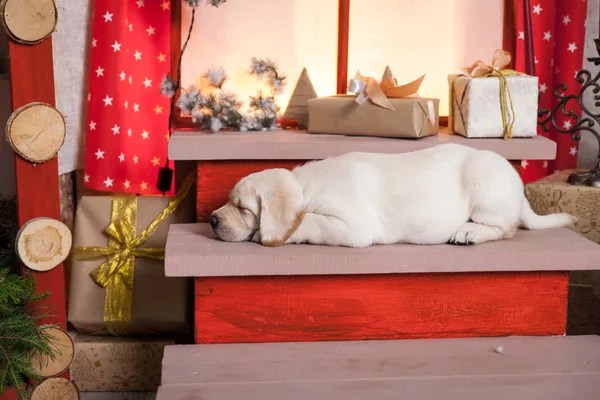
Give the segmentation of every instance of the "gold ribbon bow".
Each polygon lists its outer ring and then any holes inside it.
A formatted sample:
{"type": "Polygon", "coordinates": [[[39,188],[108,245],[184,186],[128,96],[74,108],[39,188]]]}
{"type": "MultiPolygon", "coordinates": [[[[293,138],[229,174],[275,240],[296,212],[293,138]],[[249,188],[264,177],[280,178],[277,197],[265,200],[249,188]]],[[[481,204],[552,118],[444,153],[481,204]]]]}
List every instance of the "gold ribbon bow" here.
{"type": "MultiPolygon", "coordinates": [[[[397,80],[393,75],[388,65],[385,70],[380,83],[372,77],[363,77],[358,70],[353,80],[352,78],[348,84],[348,92],[353,93],[357,95],[355,101],[360,105],[369,100],[373,103],[383,108],[394,111],[395,109],[388,98],[405,98],[411,96],[419,98],[418,91],[424,79],[425,74],[413,81],[404,85],[398,86],[397,80]]],[[[426,99],[427,109],[426,111],[421,104],[419,104],[427,121],[430,132],[435,124],[435,111],[433,101],[426,99]]],[[[422,128],[425,128],[425,123],[422,128]]]]}
{"type": "Polygon", "coordinates": [[[362,104],[368,100],[381,107],[391,110],[396,110],[388,99],[391,98],[404,98],[412,95],[416,95],[424,79],[425,75],[407,84],[399,86],[397,84],[397,80],[393,75],[388,65],[385,70],[382,79],[379,84],[374,77],[363,77],[358,70],[354,78],[349,81],[348,86],[348,92],[357,94],[356,101],[358,104],[362,104]]]}
{"type": "Polygon", "coordinates": [[[141,257],[164,260],[164,248],[140,248],[154,232],[159,224],[175,211],[187,195],[193,184],[193,177],[191,173],[183,183],[182,187],[168,205],[150,224],[140,235],[136,237],[137,209],[137,197],[133,196],[119,197],[112,197],[111,224],[104,230],[108,235],[108,247],[94,246],[87,246],[75,248],[71,251],[72,260],[76,262],[94,260],[105,258],[108,259],[90,273],[95,282],[105,288],[104,322],[109,332],[114,335],[122,334],[126,325],[131,319],[134,282],[134,265],[136,257],[141,257]]]}
{"type": "MultiPolygon", "coordinates": [[[[469,67],[463,68],[458,70],[458,75],[453,78],[451,85],[450,102],[453,108],[455,104],[455,82],[458,77],[463,76],[467,76],[471,78],[478,78],[497,77],[499,81],[500,104],[503,127],[503,135],[504,139],[511,139],[515,116],[512,99],[506,77],[507,76],[523,75],[521,73],[508,69],[504,69],[511,61],[511,54],[501,49],[499,49],[494,52],[491,65],[489,65],[480,60],[477,61],[469,67]],[[511,111],[511,114],[508,113],[508,107],[511,111]]],[[[454,117],[450,121],[450,128],[454,131],[454,117]]],[[[460,105],[457,104],[458,110],[460,114],[460,105]]]]}

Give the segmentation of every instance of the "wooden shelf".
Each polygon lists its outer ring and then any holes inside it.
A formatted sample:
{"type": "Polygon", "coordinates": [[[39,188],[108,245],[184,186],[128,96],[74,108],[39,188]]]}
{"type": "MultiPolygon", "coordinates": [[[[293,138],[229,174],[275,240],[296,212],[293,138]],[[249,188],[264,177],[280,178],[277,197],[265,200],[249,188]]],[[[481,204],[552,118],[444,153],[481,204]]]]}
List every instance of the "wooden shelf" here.
{"type": "Polygon", "coordinates": [[[442,128],[440,134],[420,139],[399,139],[333,135],[309,134],[299,131],[286,130],[262,132],[226,132],[210,133],[194,131],[175,131],[169,141],[169,158],[175,160],[316,160],[351,152],[405,153],[427,148],[446,143],[456,143],[482,150],[488,150],[496,152],[508,160],[553,160],[556,156],[556,142],[541,136],[530,138],[518,138],[506,140],[496,138],[470,139],[450,133],[447,128],[442,128]]]}
{"type": "Polygon", "coordinates": [[[302,400],[307,399],[359,399],[390,400],[402,398],[415,400],[448,399],[480,400],[533,399],[560,400],[567,398],[595,399],[600,391],[600,336],[576,336],[571,337],[525,337],[331,342],[166,346],[163,361],[162,382],[157,399],[200,398],[207,400],[233,399],[237,398],[302,400]],[[503,346],[503,355],[493,352],[499,346],[503,346]]]}
{"type": "Polygon", "coordinates": [[[418,245],[397,245],[375,246],[358,249],[339,247],[304,245],[288,245],[272,248],[249,242],[235,243],[226,243],[215,238],[208,224],[171,225],[166,245],[165,272],[167,276],[207,277],[228,276],[326,275],[417,273],[516,271],[560,271],[597,269],[600,258],[600,246],[567,229],[556,229],[533,231],[519,231],[514,239],[469,246],[439,245],[432,246],[418,245]]]}

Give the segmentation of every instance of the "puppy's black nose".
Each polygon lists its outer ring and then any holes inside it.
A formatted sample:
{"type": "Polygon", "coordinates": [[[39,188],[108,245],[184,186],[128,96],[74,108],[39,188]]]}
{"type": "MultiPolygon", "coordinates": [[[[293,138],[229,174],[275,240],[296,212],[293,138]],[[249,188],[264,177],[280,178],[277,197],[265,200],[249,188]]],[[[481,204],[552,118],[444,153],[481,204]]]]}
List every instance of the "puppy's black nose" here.
{"type": "Polygon", "coordinates": [[[210,218],[210,224],[213,229],[217,228],[220,222],[219,218],[213,213],[210,218]]]}

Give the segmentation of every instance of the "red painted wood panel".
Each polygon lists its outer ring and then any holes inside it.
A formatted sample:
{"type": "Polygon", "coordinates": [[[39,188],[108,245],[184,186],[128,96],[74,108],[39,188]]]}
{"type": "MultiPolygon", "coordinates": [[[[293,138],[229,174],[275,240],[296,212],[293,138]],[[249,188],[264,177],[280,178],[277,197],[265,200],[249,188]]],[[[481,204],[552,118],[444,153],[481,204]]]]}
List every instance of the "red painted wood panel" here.
{"type": "Polygon", "coordinates": [[[197,185],[197,222],[207,222],[212,212],[227,203],[230,191],[240,179],[252,173],[272,168],[282,168],[291,169],[304,163],[304,161],[288,161],[284,160],[278,161],[272,161],[268,160],[260,161],[202,161],[198,162],[197,185]]]}
{"type": "Polygon", "coordinates": [[[304,341],[335,341],[523,335],[564,335],[566,328],[568,273],[534,273],[409,274],[348,276],[256,277],[196,278],[195,311],[196,343],[279,342],[304,341]]]}
{"type": "Polygon", "coordinates": [[[347,92],[348,72],[349,39],[350,7],[350,0],[339,0],[338,13],[338,46],[337,69],[337,94],[344,94],[347,92]]]}
{"type": "MultiPolygon", "coordinates": [[[[54,88],[52,45],[50,37],[39,44],[33,45],[22,45],[10,40],[8,43],[9,53],[12,102],[13,110],[32,102],[43,102],[54,105],[55,101],[54,88]]],[[[41,217],[50,217],[60,220],[59,181],[58,176],[58,163],[56,158],[43,164],[34,165],[17,156],[15,157],[17,194],[19,222],[21,226],[32,218],[41,217]]],[[[45,304],[52,307],[52,317],[43,319],[40,323],[52,323],[59,324],[61,328],[66,329],[65,288],[63,266],[59,266],[48,272],[35,273],[38,291],[50,291],[51,295],[45,304]]]]}

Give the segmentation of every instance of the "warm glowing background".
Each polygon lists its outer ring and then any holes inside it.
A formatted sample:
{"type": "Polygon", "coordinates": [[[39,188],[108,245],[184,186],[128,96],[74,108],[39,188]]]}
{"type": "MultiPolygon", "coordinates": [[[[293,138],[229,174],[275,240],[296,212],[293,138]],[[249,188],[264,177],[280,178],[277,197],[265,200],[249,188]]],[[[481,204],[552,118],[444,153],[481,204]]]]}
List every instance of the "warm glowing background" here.
{"type": "MultiPolygon", "coordinates": [[[[446,75],[479,59],[489,62],[494,50],[502,46],[503,0],[351,0],[349,62],[349,77],[353,76],[358,68],[363,75],[380,77],[386,65],[390,66],[401,84],[427,73],[420,91],[421,96],[441,98],[440,115],[447,115],[448,109],[446,75]]],[[[239,94],[243,100],[261,86],[256,79],[247,74],[251,56],[269,57],[277,61],[282,72],[288,76],[288,85],[277,101],[284,111],[302,68],[306,67],[319,96],[335,94],[336,82],[338,0],[230,0],[218,9],[202,6],[197,9],[194,31],[183,60],[182,83],[186,86],[197,81],[199,75],[212,66],[223,66],[230,77],[227,88],[239,94]]],[[[192,10],[183,7],[182,40],[186,39],[192,10]]]]}

